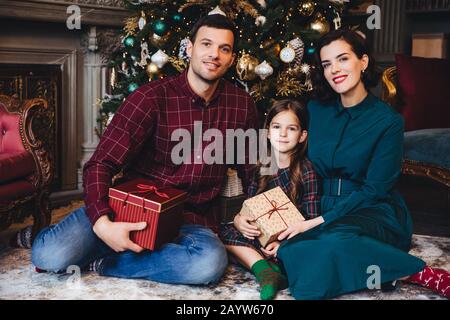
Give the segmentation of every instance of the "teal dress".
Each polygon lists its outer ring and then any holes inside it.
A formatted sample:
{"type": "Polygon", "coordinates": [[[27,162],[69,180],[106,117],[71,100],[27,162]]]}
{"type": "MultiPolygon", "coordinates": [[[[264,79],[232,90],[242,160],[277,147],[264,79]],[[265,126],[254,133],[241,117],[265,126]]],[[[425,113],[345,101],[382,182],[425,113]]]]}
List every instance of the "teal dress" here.
{"type": "Polygon", "coordinates": [[[339,100],[332,104],[324,105],[312,100],[308,105],[310,119],[308,156],[319,175],[323,178],[321,206],[324,223],[283,243],[278,250],[278,258],[282,261],[288,276],[290,291],[296,299],[326,299],[398,279],[421,271],[425,266],[425,262],[409,254],[412,234],[412,222],[406,206],[400,194],[393,188],[400,174],[403,140],[403,121],[400,115],[372,94],[368,95],[362,102],[350,108],[344,108],[339,100]]]}

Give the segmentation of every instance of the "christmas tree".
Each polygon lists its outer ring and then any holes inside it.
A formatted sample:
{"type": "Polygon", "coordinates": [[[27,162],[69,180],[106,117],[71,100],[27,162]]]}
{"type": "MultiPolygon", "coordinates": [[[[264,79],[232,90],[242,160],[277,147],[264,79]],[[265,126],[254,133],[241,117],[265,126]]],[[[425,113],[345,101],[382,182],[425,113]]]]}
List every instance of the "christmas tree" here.
{"type": "Polygon", "coordinates": [[[225,15],[234,21],[239,34],[236,63],[228,72],[225,77],[251,94],[262,116],[273,100],[288,97],[305,97],[312,89],[310,77],[312,57],[315,43],[320,36],[329,31],[343,26],[342,17],[349,8],[359,5],[355,1],[337,0],[333,1],[257,0],[192,0],[177,1],[161,0],[124,0],[132,15],[126,20],[119,49],[112,54],[112,59],[110,63],[112,95],[105,97],[100,106],[101,127],[103,128],[126,97],[143,84],[168,76],[178,74],[186,68],[189,62],[185,50],[191,28],[201,16],[217,13],[225,15]]]}

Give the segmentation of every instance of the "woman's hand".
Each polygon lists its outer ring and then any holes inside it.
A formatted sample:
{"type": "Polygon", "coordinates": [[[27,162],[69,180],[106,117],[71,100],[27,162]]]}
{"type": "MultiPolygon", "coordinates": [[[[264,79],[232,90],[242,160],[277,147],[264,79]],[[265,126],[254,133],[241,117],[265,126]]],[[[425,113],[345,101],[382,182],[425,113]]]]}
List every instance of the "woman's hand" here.
{"type": "Polygon", "coordinates": [[[313,219],[309,220],[302,221],[292,226],[288,227],[288,229],[283,232],[278,236],[278,240],[284,240],[287,236],[287,239],[289,239],[300,233],[306,232],[307,231],[319,225],[324,222],[323,218],[321,216],[313,219]]]}
{"type": "Polygon", "coordinates": [[[245,237],[252,240],[256,237],[260,235],[260,232],[258,228],[250,223],[252,220],[251,218],[237,214],[234,219],[234,225],[238,231],[240,231],[244,236],[245,237]]]}
{"type": "Polygon", "coordinates": [[[264,248],[261,247],[261,251],[268,257],[276,257],[277,255],[277,251],[281,243],[282,242],[276,241],[274,241],[270,243],[264,248]]]}

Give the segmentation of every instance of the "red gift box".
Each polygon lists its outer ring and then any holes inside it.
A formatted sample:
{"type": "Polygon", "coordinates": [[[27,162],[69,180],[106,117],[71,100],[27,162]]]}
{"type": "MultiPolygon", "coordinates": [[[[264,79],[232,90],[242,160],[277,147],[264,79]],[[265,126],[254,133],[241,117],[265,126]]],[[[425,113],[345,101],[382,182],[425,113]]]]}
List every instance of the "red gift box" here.
{"type": "Polygon", "coordinates": [[[159,249],[162,244],[172,241],[177,235],[182,222],[183,203],[187,197],[187,193],[170,187],[158,188],[156,181],[140,178],[109,188],[109,205],[114,212],[114,222],[147,222],[147,226],[144,230],[134,231],[130,232],[130,239],[141,247],[151,250],[159,249]]]}

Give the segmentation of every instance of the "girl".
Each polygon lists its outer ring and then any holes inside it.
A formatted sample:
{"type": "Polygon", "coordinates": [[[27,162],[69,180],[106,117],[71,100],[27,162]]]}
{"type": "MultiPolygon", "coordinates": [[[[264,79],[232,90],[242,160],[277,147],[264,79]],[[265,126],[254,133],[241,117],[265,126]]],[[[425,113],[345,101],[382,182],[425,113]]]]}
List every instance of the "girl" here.
{"type": "MultiPolygon", "coordinates": [[[[258,194],[278,186],[285,192],[302,213],[307,220],[319,216],[320,203],[317,176],[310,162],[305,156],[307,144],[307,134],[308,121],[306,109],[302,104],[295,100],[286,99],[275,103],[268,112],[264,126],[268,131],[268,150],[274,151],[270,158],[277,164],[278,172],[274,175],[264,175],[263,169],[267,169],[271,164],[263,166],[259,162],[256,172],[248,190],[248,197],[252,197],[258,194]]],[[[256,238],[260,233],[259,229],[251,224],[251,220],[238,214],[234,219],[234,223],[222,225],[220,235],[226,247],[237,259],[242,264],[253,272],[261,288],[260,296],[262,300],[274,299],[277,290],[286,288],[287,281],[276,261],[266,261],[265,256],[270,259],[276,258],[277,250],[280,245],[279,241],[272,242],[263,249],[256,238]]]]}
{"type": "Polygon", "coordinates": [[[278,256],[287,272],[291,294],[298,299],[324,299],[367,288],[374,269],[378,270],[376,279],[379,285],[400,279],[425,286],[448,298],[450,294],[450,279],[448,271],[427,267],[424,261],[407,253],[411,248],[412,222],[407,208],[400,194],[393,188],[400,174],[403,152],[403,119],[392,108],[368,92],[368,87],[375,86],[379,77],[364,38],[356,31],[340,29],[325,35],[320,41],[316,49],[318,74],[314,85],[317,99],[308,104],[310,119],[308,155],[322,179],[323,195],[321,201],[322,216],[298,224],[279,236],[279,240],[289,237],[279,249],[278,256]],[[309,259],[306,265],[303,260],[306,255],[309,259]]]}

